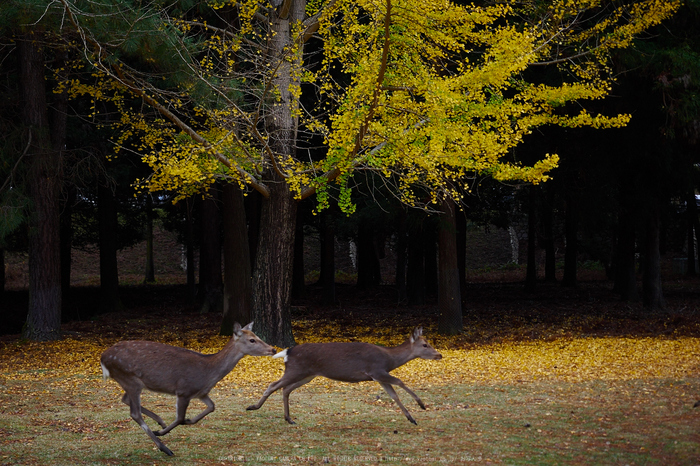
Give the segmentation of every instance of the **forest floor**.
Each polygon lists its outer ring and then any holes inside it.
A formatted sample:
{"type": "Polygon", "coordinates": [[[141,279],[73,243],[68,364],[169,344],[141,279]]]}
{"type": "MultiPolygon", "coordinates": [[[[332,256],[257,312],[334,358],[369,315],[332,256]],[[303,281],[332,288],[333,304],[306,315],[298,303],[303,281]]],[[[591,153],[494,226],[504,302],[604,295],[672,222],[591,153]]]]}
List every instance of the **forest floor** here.
{"type": "MultiPolygon", "coordinates": [[[[392,284],[361,291],[345,280],[339,280],[335,305],[323,305],[319,288],[309,280],[306,296],[293,302],[292,318],[296,342],[363,341],[387,346],[401,343],[415,326],[421,325],[428,340],[444,355],[441,361],[413,361],[393,372],[424,400],[428,409],[422,412],[404,391],[398,393],[419,424],[413,427],[376,383],[346,384],[317,379],[292,394],[290,407],[297,426],[288,426],[282,418],[280,393],[273,395],[263,409],[253,412],[244,411],[284,370],[279,358],[246,358],[211,391],[218,409],[195,426],[180,426],[163,439],[177,456],[170,458],[159,452],[130,418],[116,382],[102,380],[99,362],[101,352],[120,339],[149,339],[208,353],[217,352],[227,340],[219,336],[220,314],[199,312],[199,305],[190,299],[179,264],[158,268],[158,285],[140,285],[141,252],[136,248],[122,260],[121,312],[101,313],[98,290],[89,256],[73,258],[82,268],[70,293],[64,300],[63,340],[47,343],[27,342],[19,337],[27,296],[22,273],[13,272],[14,283],[2,298],[3,333],[0,337],[0,465],[9,464],[282,464],[627,464],[700,465],[700,408],[693,407],[700,398],[700,279],[674,275],[668,261],[663,288],[667,309],[650,313],[638,303],[622,303],[599,269],[582,269],[578,286],[569,289],[557,283],[538,283],[534,293],[523,290],[523,267],[491,267],[469,272],[464,297],[464,331],[458,336],[437,335],[437,305],[434,298],[421,306],[398,302],[392,284]]],[[[169,420],[174,416],[173,397],[145,393],[143,403],[169,420]]],[[[192,402],[191,414],[202,408],[200,402],[192,402]]]]}

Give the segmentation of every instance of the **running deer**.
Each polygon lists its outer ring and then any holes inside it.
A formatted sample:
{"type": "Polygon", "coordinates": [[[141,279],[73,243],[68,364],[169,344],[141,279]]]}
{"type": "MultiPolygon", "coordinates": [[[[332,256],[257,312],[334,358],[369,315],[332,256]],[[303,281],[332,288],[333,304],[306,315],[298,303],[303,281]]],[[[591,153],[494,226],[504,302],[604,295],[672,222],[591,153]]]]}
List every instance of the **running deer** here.
{"type": "Polygon", "coordinates": [[[270,395],[281,388],[283,389],[284,416],[288,423],[295,424],[289,413],[289,396],[291,392],[319,376],[344,382],[354,383],[373,380],[379,383],[396,403],[409,421],[418,424],[401,402],[392,385],[396,385],[402,388],[413,397],[421,408],[425,410],[425,405],[418,396],[399,379],[388,373],[416,358],[440,360],[443,356],[431,346],[422,335],[422,327],[417,327],[406,341],[399,346],[388,348],[361,342],[306,343],[279,352],[273,358],[284,357],[285,371],[281,379],[270,384],[257,404],[249,406],[247,410],[258,410],[270,395]]]}
{"type": "Polygon", "coordinates": [[[112,377],[125,391],[121,401],[129,406],[131,416],[163,452],[172,457],[173,452],[158,439],[180,424],[194,424],[216,409],[214,404],[208,395],[211,389],[224,377],[228,374],[245,355],[256,356],[273,356],[275,349],[258,338],[252,331],[253,322],[242,328],[239,323],[235,323],[233,335],[221,351],[215,354],[203,354],[183,348],[150,341],[121,341],[104,351],[101,357],[101,365],[104,378],[112,377]],[[168,426],[158,415],[141,406],[140,394],[144,388],[153,391],[177,396],[176,406],[177,416],[174,422],[168,426]],[[200,399],[207,407],[192,419],[185,418],[190,401],[195,398],[200,399]],[[153,432],[144,420],[142,413],[156,421],[163,429],[153,432]]]}

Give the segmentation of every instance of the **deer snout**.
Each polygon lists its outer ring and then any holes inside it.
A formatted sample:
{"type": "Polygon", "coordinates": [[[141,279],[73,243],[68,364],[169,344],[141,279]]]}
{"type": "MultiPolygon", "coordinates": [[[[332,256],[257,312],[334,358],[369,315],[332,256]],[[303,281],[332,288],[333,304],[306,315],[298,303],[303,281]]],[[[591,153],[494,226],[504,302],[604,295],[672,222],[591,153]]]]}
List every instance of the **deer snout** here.
{"type": "Polygon", "coordinates": [[[442,359],[442,357],[441,353],[438,353],[431,359],[438,360],[442,359]]]}

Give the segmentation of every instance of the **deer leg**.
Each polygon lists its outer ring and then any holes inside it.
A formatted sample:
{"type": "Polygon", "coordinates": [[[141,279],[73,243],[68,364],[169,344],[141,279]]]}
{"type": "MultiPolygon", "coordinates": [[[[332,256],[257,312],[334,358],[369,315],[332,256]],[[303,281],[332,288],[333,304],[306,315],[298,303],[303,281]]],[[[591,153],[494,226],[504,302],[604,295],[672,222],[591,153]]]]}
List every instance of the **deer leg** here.
{"type": "Polygon", "coordinates": [[[387,383],[401,387],[404,390],[414,399],[423,410],[427,409],[424,404],[420,398],[411,390],[399,379],[389,374],[385,374],[373,379],[381,383],[387,383]]]}
{"type": "Polygon", "coordinates": [[[289,412],[289,396],[291,392],[315,378],[315,376],[310,376],[303,379],[288,385],[283,388],[284,419],[290,424],[294,425],[295,423],[291,418],[289,412]]]}
{"type": "Polygon", "coordinates": [[[195,424],[207,415],[215,410],[215,406],[214,403],[208,395],[206,395],[199,399],[206,405],[206,409],[192,419],[185,419],[183,423],[188,425],[195,424]]]}
{"type": "MultiPolygon", "coordinates": [[[[166,427],[167,424],[164,422],[162,418],[153,412],[142,406],[141,407],[141,412],[154,420],[162,427],[166,427]]],[[[128,406],[130,406],[129,395],[125,392],[123,397],[121,401],[128,406]]]]}
{"type": "Polygon", "coordinates": [[[160,450],[170,456],[174,456],[173,452],[159,440],[154,433],[147,425],[142,416],[142,410],[140,404],[140,393],[136,393],[127,397],[130,401],[130,413],[132,418],[145,432],[153,441],[160,450]]]}
{"type": "Polygon", "coordinates": [[[175,421],[168,426],[158,431],[153,433],[158,436],[162,436],[166,434],[176,427],[181,424],[186,423],[186,411],[189,405],[190,399],[183,397],[178,397],[176,403],[176,412],[177,412],[175,421]]]}
{"type": "Polygon", "coordinates": [[[396,403],[400,408],[408,420],[417,426],[417,422],[415,420],[404,406],[400,400],[397,394],[394,389],[390,383],[381,382],[377,380],[377,381],[384,389],[396,403]]]}
{"type": "Polygon", "coordinates": [[[256,410],[260,408],[264,404],[268,397],[276,391],[288,384],[288,378],[284,378],[287,374],[286,372],[281,379],[270,384],[260,399],[256,404],[248,406],[246,409],[249,410],[256,410]]]}

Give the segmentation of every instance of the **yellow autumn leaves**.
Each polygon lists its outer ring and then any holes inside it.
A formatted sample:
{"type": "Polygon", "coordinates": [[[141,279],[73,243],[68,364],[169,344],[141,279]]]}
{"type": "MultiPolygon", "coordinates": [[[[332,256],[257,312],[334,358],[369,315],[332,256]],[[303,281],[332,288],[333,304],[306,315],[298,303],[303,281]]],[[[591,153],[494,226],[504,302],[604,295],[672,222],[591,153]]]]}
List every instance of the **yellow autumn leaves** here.
{"type": "MultiPolygon", "coordinates": [[[[441,385],[446,384],[505,383],[540,380],[575,382],[595,380],[674,379],[700,376],[700,337],[566,337],[532,341],[513,341],[466,347],[455,337],[433,337],[434,331],[426,330],[427,337],[444,356],[440,361],[415,360],[395,370],[394,374],[409,384],[441,385]]],[[[0,347],[0,371],[5,379],[30,380],[38,377],[95,378],[100,375],[99,359],[102,351],[117,340],[76,336],[55,342],[43,343],[29,342],[3,343],[0,347]]],[[[298,342],[346,341],[350,338],[388,346],[399,345],[407,336],[386,328],[345,328],[342,336],[336,336],[339,327],[330,322],[323,324],[301,321],[296,325],[298,342]]],[[[280,359],[246,357],[220,384],[230,387],[263,388],[266,384],[280,377],[284,367],[280,359]]],[[[154,332],[153,339],[207,353],[218,352],[228,338],[207,335],[201,330],[178,333],[154,332]]],[[[318,380],[322,387],[329,382],[318,380]]]]}

